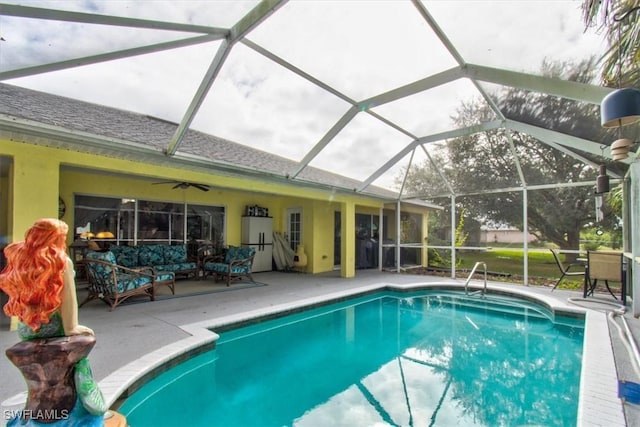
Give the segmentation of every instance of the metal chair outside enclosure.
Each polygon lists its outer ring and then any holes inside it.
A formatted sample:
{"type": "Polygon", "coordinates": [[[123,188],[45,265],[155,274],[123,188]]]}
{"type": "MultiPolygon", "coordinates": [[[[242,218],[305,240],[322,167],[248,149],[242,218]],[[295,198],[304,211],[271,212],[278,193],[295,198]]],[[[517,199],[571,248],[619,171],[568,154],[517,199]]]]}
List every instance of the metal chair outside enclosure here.
{"type": "Polygon", "coordinates": [[[563,263],[560,258],[560,255],[558,251],[553,249],[550,249],[553,255],[555,261],[561,273],[560,277],[554,286],[552,291],[556,289],[564,278],[567,276],[585,276],[585,269],[580,270],[570,271],[571,267],[578,267],[583,268],[583,264],[579,263],[570,263],[565,267],[563,263]]]}
{"type": "Polygon", "coordinates": [[[626,302],[626,277],[624,269],[623,254],[620,252],[590,251],[587,254],[588,261],[585,275],[583,296],[593,295],[597,285],[597,280],[603,280],[607,289],[612,296],[617,299],[609,285],[609,281],[619,282],[621,287],[621,300],[624,305],[626,302]]]}

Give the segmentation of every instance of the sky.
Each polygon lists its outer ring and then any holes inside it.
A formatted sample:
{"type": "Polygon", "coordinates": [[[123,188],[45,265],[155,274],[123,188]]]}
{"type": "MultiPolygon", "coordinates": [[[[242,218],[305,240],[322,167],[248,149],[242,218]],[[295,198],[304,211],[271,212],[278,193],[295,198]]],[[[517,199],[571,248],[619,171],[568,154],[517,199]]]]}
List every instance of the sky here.
{"type": "MultiPolygon", "coordinates": [[[[246,36],[250,40],[353,100],[360,101],[456,66],[456,62],[410,1],[401,0],[293,0],[276,10],[270,17],[246,36]]],[[[242,43],[236,43],[193,121],[192,128],[294,160],[301,160],[352,105],[262,56],[242,43]]],[[[444,0],[422,2],[465,62],[538,74],[543,61],[579,61],[604,51],[604,36],[583,26],[580,1],[558,0],[466,1],[444,0]]],[[[17,85],[136,112],[179,123],[221,43],[211,43],[5,81],[17,85]]],[[[413,136],[421,137],[455,128],[451,118],[461,104],[481,96],[471,81],[463,79],[371,109],[377,114],[408,132],[404,133],[365,112],[359,112],[313,161],[310,165],[363,181],[410,142],[413,136]]],[[[38,20],[0,16],[0,71],[4,71],[186,37],[184,33],[38,20]]],[[[12,4],[230,28],[257,3],[252,1],[94,0],[60,0],[56,1],[4,1],[12,4]]],[[[401,170],[410,164],[407,156],[373,184],[392,189],[401,170]]],[[[413,163],[424,161],[425,153],[417,151],[413,163]]],[[[488,92],[501,89],[494,85],[482,84],[488,92]]]]}

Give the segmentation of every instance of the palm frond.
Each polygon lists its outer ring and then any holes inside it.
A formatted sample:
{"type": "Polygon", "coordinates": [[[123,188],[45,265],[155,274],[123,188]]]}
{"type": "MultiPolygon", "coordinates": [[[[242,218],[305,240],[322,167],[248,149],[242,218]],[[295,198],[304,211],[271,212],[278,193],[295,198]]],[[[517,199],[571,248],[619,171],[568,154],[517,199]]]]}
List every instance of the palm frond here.
{"type": "Polygon", "coordinates": [[[595,27],[599,31],[604,31],[608,42],[609,47],[600,60],[602,67],[602,80],[606,86],[619,87],[640,86],[640,0],[615,1],[611,0],[584,0],[582,8],[585,27],[595,27]]]}

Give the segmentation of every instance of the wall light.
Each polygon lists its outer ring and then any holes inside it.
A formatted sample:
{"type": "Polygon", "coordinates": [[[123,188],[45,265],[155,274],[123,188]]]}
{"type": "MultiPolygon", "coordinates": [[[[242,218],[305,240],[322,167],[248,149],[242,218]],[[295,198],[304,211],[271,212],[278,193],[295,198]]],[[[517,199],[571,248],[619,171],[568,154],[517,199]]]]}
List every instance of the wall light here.
{"type": "Polygon", "coordinates": [[[599,170],[599,174],[596,180],[596,189],[595,194],[601,194],[606,193],[610,191],[609,178],[606,172],[606,165],[600,165],[599,170]]]}

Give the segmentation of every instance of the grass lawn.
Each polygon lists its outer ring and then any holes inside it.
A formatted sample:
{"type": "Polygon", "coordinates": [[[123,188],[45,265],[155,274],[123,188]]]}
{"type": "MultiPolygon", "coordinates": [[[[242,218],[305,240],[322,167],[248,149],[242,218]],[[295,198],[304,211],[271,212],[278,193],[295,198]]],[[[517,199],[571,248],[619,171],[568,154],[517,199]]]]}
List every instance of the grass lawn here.
{"type": "MultiPolygon", "coordinates": [[[[485,262],[489,272],[510,273],[511,277],[503,279],[513,282],[523,281],[523,263],[524,251],[520,249],[498,248],[493,248],[486,251],[458,251],[457,258],[460,263],[459,269],[471,269],[476,262],[485,262]]],[[[553,286],[561,274],[551,252],[546,249],[530,249],[528,253],[528,278],[530,284],[549,285],[553,286]]],[[[559,288],[571,289],[582,288],[583,278],[564,278],[559,288]]],[[[564,261],[564,254],[560,257],[564,261]]]]}

